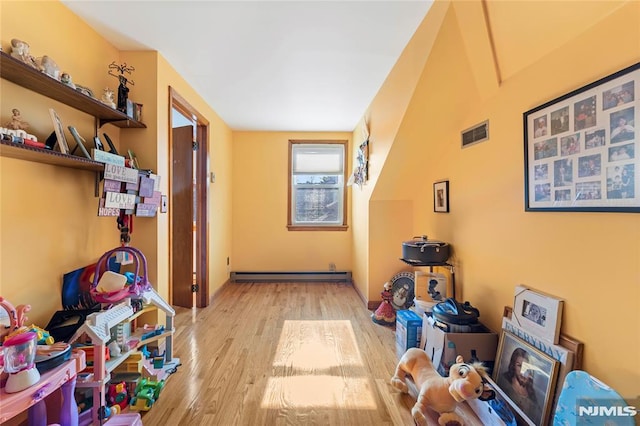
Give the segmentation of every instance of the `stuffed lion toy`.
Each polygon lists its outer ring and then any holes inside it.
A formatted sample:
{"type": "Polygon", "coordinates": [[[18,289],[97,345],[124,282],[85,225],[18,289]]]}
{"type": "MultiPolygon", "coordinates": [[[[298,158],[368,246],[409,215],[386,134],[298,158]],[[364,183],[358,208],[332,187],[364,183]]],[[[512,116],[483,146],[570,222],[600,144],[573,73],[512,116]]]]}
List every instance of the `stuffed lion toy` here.
{"type": "Polygon", "coordinates": [[[416,385],[420,390],[416,402],[411,411],[414,420],[417,425],[426,425],[427,408],[431,408],[440,415],[438,421],[441,426],[465,425],[461,417],[454,413],[457,403],[471,399],[489,400],[495,398],[495,392],[488,387],[481,376],[487,373],[481,363],[468,364],[463,362],[463,358],[459,355],[456,359],[456,364],[452,365],[450,369],[449,377],[443,377],[436,371],[427,354],[423,350],[416,348],[409,348],[401,358],[396,368],[395,373],[391,380],[391,385],[404,393],[408,393],[408,388],[405,380],[408,374],[412,377],[416,385]]]}

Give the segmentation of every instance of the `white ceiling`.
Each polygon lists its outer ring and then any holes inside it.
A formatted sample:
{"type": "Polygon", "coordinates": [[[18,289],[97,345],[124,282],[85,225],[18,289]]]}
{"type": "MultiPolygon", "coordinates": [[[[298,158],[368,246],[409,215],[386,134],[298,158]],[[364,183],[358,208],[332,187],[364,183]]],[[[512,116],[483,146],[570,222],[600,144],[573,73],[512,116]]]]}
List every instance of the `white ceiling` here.
{"type": "Polygon", "coordinates": [[[120,50],[158,50],[233,130],[306,131],[352,131],[379,89],[404,48],[423,19],[432,3],[426,0],[406,1],[305,1],[123,1],[111,0],[87,1],[62,0],[64,4],[120,50]]]}

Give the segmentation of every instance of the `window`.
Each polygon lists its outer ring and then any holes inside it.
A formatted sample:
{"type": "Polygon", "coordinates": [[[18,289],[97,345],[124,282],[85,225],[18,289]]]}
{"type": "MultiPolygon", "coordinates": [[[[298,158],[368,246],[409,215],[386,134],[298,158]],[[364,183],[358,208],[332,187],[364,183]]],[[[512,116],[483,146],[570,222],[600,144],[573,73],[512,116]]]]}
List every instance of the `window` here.
{"type": "Polygon", "coordinates": [[[303,141],[289,140],[289,197],[288,230],[346,230],[346,193],[345,189],[346,171],[347,141],[303,141]]]}

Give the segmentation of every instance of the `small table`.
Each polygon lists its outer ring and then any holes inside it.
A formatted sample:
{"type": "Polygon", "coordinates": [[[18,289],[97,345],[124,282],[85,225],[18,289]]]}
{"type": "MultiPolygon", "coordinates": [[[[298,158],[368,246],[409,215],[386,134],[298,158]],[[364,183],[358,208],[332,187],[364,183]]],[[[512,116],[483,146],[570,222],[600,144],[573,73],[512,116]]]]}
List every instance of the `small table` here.
{"type": "Polygon", "coordinates": [[[62,394],[62,399],[60,407],[56,407],[55,412],[59,412],[59,422],[61,426],[78,426],[78,413],[74,395],[75,386],[77,373],[86,368],[85,353],[81,350],[72,352],[71,358],[59,366],[41,375],[41,379],[37,384],[17,393],[6,393],[4,388],[0,389],[0,424],[28,409],[29,426],[47,426],[47,409],[45,398],[60,389],[62,394]]]}

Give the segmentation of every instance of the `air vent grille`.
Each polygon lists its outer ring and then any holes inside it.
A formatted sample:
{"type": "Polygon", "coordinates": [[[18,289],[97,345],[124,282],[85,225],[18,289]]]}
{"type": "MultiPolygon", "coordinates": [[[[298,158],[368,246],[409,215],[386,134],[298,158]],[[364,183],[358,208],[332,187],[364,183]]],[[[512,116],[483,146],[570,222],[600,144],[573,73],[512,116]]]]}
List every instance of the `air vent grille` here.
{"type": "Polygon", "coordinates": [[[462,146],[463,148],[489,139],[489,122],[488,120],[477,125],[465,130],[461,132],[462,140],[462,146]]]}

